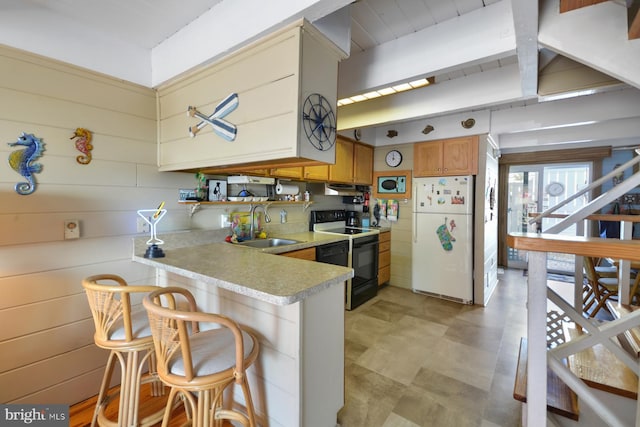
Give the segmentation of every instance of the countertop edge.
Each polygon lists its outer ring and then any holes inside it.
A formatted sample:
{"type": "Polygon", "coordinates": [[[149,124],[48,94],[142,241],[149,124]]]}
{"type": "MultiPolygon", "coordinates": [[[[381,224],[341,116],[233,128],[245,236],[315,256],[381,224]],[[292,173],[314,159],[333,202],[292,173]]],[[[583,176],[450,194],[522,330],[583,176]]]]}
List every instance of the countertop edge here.
{"type": "Polygon", "coordinates": [[[146,242],[142,237],[134,238],[132,261],[225,289],[235,293],[280,306],[297,303],[330,287],[341,284],[354,276],[352,268],[281,256],[279,254],[322,245],[346,239],[344,237],[310,232],[287,234],[287,238],[301,241],[295,244],[268,248],[252,248],[220,241],[221,237],[214,232],[173,232],[162,237],[167,238],[166,243],[160,246],[165,251],[165,257],[146,259],[143,255],[146,242]],[[286,275],[281,277],[281,272],[287,270],[308,272],[299,276],[286,275]],[[215,259],[204,263],[200,262],[208,254],[215,254],[215,259]],[[248,262],[253,266],[246,271],[247,275],[243,275],[244,268],[248,262]],[[265,278],[265,280],[252,281],[251,277],[265,278]],[[272,267],[275,260],[279,260],[276,268],[272,267]],[[312,263],[307,268],[302,263],[312,263]]]}
{"type": "Polygon", "coordinates": [[[134,255],[133,261],[186,277],[190,278],[234,292],[238,294],[254,298],[263,301],[282,306],[297,303],[332,286],[343,284],[347,280],[353,277],[353,270],[349,273],[343,274],[310,287],[288,296],[281,296],[267,293],[245,286],[219,279],[189,270],[159,262],[155,260],[134,255]]]}

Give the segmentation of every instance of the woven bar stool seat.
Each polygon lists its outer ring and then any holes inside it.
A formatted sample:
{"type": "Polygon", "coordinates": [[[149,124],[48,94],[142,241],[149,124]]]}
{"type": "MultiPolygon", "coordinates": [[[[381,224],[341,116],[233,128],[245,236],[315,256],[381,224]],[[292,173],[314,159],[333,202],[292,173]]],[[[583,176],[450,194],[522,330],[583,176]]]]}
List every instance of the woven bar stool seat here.
{"type": "Polygon", "coordinates": [[[157,377],[155,363],[155,354],[146,311],[141,307],[132,312],[132,298],[136,293],[140,297],[161,288],[154,286],[129,286],[122,277],[112,274],[102,274],[88,277],[82,281],[88,300],[95,326],[94,342],[98,347],[110,350],[91,425],[129,427],[133,426],[146,427],[161,422],[164,410],[158,411],[139,420],[140,384],[151,382],[151,395],[156,396],[164,395],[164,385],[157,377]],[[110,402],[119,396],[119,401],[117,421],[110,420],[104,412],[110,402]],[[110,393],[109,388],[116,363],[120,365],[121,378],[119,390],[110,393]]]}
{"type": "Polygon", "coordinates": [[[222,426],[225,419],[241,422],[245,426],[256,426],[255,412],[245,370],[254,363],[259,353],[259,345],[256,336],[226,316],[198,311],[194,297],[187,289],[176,287],[158,289],[143,298],[143,304],[147,311],[154,341],[160,379],[171,389],[162,426],[168,425],[176,396],[183,397],[186,415],[191,417],[191,426],[196,427],[222,426]],[[225,389],[235,384],[240,385],[244,399],[244,408],[241,412],[230,402],[224,402],[225,389]]]}

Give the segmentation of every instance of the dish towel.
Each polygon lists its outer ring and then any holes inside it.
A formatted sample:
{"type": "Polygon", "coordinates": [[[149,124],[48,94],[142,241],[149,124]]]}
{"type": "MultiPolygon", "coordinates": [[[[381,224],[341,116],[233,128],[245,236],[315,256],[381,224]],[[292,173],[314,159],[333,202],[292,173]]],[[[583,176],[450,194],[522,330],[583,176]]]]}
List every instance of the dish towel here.
{"type": "Polygon", "coordinates": [[[397,199],[389,199],[387,202],[387,220],[394,222],[398,222],[399,208],[399,204],[397,199]]]}

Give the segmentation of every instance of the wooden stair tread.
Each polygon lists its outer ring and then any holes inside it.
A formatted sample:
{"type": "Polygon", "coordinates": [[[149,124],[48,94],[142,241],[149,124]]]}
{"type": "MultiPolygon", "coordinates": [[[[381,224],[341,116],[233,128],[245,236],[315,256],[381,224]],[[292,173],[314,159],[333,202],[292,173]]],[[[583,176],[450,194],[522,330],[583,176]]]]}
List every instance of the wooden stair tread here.
{"type": "MultiPolygon", "coordinates": [[[[577,421],[579,418],[579,412],[577,396],[551,369],[547,369],[547,409],[551,412],[577,421]]],[[[527,339],[523,337],[520,342],[520,347],[513,396],[516,400],[526,403],[527,373],[527,339]]]]}
{"type": "MultiPolygon", "coordinates": [[[[597,345],[568,357],[568,365],[571,371],[591,387],[611,393],[637,400],[638,378],[631,369],[630,369],[613,354],[601,344],[597,345]]],[[[583,334],[582,330],[570,325],[565,325],[565,338],[569,341],[578,337],[583,334]]]]}
{"type": "MultiPolygon", "coordinates": [[[[640,328],[636,327],[624,332],[624,340],[620,339],[626,350],[637,357],[640,357],[640,328]]],[[[607,301],[607,307],[615,319],[619,319],[625,315],[634,311],[640,309],[640,306],[624,304],[620,304],[613,301],[607,301]]]]}

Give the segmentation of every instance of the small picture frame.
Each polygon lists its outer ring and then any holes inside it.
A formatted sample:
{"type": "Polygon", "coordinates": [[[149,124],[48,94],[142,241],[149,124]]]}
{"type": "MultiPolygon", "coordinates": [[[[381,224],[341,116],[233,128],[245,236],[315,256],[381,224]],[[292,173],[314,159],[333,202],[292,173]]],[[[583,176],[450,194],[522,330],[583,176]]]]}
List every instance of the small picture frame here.
{"type": "Polygon", "coordinates": [[[227,201],[227,180],[210,179],[207,180],[208,190],[208,201],[227,201]]]}
{"type": "Polygon", "coordinates": [[[196,190],[194,189],[179,189],[179,201],[185,201],[196,200],[196,190]]]}

